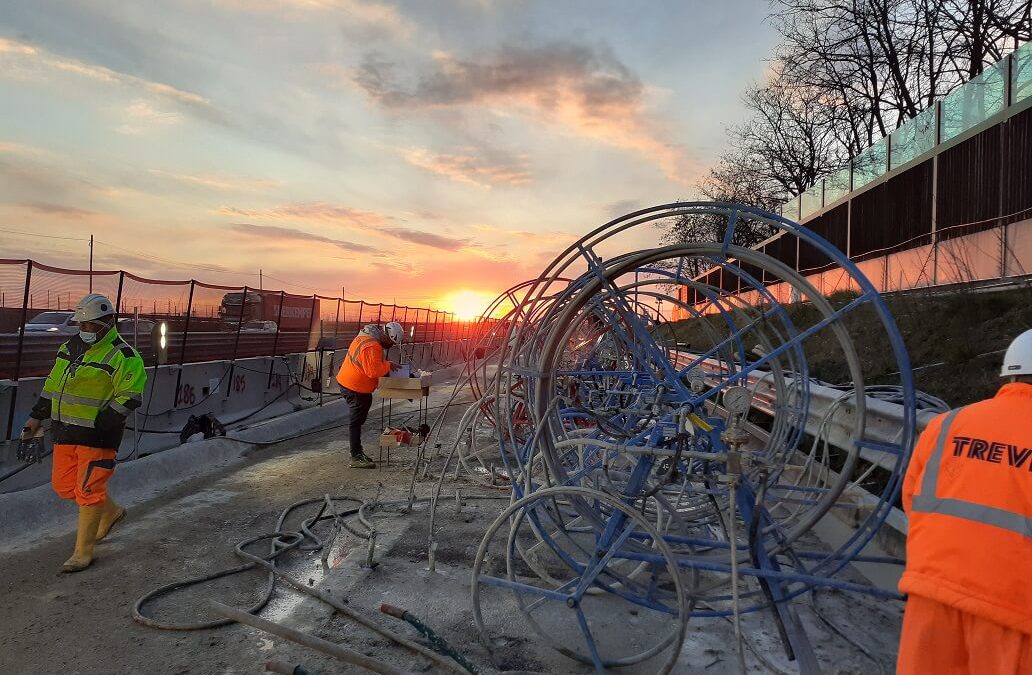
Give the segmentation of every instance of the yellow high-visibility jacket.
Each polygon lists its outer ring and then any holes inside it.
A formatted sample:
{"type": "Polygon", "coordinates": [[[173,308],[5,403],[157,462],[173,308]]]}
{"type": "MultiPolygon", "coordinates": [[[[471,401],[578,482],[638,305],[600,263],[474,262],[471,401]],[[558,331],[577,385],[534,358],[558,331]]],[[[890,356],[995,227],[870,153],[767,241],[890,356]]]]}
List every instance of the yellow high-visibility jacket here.
{"type": "Polygon", "coordinates": [[[91,345],[85,344],[78,335],[60,346],[54,366],[45,382],[43,390],[31,413],[37,419],[53,418],[53,442],[103,448],[117,448],[120,443],[127,415],[140,405],[147,377],[143,361],[138,352],[121,338],[113,326],[106,334],[91,345]]]}

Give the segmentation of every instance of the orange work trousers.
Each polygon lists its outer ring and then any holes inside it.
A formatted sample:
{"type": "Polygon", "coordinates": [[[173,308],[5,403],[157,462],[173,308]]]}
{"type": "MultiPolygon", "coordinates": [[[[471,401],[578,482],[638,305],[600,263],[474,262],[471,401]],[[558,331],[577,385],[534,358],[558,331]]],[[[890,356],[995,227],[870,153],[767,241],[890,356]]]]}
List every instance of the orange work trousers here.
{"type": "Polygon", "coordinates": [[[897,675],[1025,675],[1032,673],[1032,636],[929,599],[911,594],[908,598],[903,623],[897,666],[897,675]]]}
{"type": "Polygon", "coordinates": [[[116,450],[77,445],[55,444],[53,452],[52,485],[55,492],[63,499],[74,499],[79,506],[91,506],[103,503],[107,495],[107,483],[114,471],[115,465],[116,450]]]}

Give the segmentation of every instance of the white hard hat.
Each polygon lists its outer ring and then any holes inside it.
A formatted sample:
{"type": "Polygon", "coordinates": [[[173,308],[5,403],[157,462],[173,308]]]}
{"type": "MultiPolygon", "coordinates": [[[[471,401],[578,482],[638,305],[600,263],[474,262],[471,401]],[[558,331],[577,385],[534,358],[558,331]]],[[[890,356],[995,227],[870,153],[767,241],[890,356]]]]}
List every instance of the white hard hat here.
{"type": "Polygon", "coordinates": [[[115,311],[113,304],[107,297],[100,294],[92,293],[85,296],[77,305],[73,317],[76,322],[94,321],[103,317],[114,315],[115,311]]]}
{"type": "Polygon", "coordinates": [[[388,338],[397,345],[401,345],[404,331],[400,323],[392,321],[388,323],[384,326],[384,330],[388,338]]]}
{"type": "Polygon", "coordinates": [[[1001,377],[1017,375],[1032,375],[1032,330],[1027,330],[1016,337],[1009,346],[1006,352],[1001,370],[1001,377]]]}

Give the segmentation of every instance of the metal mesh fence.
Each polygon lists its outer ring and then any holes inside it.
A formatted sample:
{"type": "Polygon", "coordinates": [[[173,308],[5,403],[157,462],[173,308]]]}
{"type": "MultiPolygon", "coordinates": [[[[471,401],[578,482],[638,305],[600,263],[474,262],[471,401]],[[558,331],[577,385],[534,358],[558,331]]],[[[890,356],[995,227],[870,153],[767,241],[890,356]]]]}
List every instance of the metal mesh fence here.
{"type": "Polygon", "coordinates": [[[167,363],[176,364],[290,354],[317,350],[344,348],[366,323],[401,322],[413,355],[442,364],[462,358],[464,344],[473,339],[471,324],[457,322],[451,314],[433,310],[317,295],[293,295],[285,291],[209,284],[194,280],[178,281],[144,278],[125,271],[89,271],[60,269],[29,260],[0,260],[0,379],[14,380],[47,374],[60,344],[79,331],[71,316],[76,303],[89,292],[102,293],[116,302],[119,333],[139,350],[148,367],[158,360],[157,333],[163,323],[167,332],[167,363]]]}

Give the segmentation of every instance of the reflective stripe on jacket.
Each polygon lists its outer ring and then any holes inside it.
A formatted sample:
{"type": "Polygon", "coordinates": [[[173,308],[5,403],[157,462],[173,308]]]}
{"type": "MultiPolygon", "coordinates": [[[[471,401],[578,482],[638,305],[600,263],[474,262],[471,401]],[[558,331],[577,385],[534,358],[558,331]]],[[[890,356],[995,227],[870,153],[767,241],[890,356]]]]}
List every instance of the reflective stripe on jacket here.
{"type": "Polygon", "coordinates": [[[53,368],[45,382],[39,401],[33,411],[33,416],[39,418],[51,417],[55,422],[55,442],[67,442],[101,448],[117,447],[120,442],[125,420],[129,413],[140,405],[147,377],[143,362],[138,353],[120,337],[113,326],[105,335],[92,345],[87,345],[77,336],[60,346],[53,368]]]}
{"type": "Polygon", "coordinates": [[[1027,565],[1032,559],[1032,423],[1032,384],[1014,383],[1004,385],[995,397],[933,418],[917,442],[903,483],[903,506],[909,517],[906,569],[899,586],[901,592],[919,595],[1032,635],[1032,586],[1028,581],[1027,565]]]}
{"type": "Polygon", "coordinates": [[[371,336],[364,334],[359,334],[352,342],[337,375],[337,381],[343,387],[359,393],[371,393],[376,389],[379,378],[390,373],[390,364],[385,360],[384,349],[378,340],[371,336]]]}

